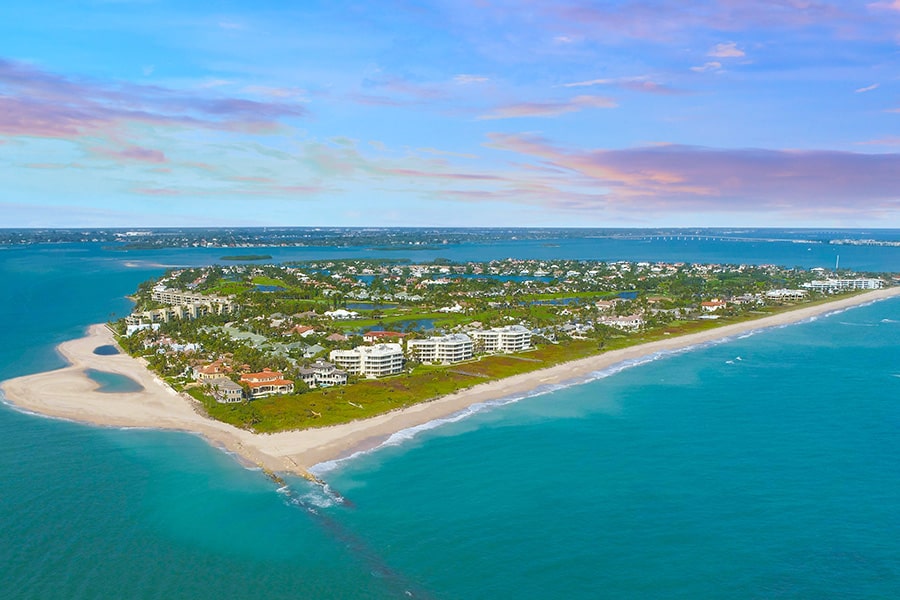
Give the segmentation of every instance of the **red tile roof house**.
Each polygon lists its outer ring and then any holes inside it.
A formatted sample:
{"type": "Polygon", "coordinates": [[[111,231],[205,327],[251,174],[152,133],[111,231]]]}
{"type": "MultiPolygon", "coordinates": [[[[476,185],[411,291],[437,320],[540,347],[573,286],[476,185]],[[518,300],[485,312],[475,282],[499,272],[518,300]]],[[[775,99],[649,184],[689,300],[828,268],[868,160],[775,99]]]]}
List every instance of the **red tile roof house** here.
{"type": "Polygon", "coordinates": [[[231,367],[230,367],[221,360],[217,360],[207,365],[200,367],[196,367],[194,370],[194,378],[199,381],[210,380],[223,377],[232,371],[231,367]]]}
{"type": "Polygon", "coordinates": [[[285,394],[292,393],[294,389],[294,381],[283,379],[283,373],[265,368],[262,372],[256,373],[246,373],[241,376],[240,381],[249,387],[251,399],[266,397],[272,395],[285,394]]]}
{"type": "Polygon", "coordinates": [[[728,304],[724,301],[715,299],[716,300],[701,302],[701,306],[704,311],[711,312],[715,311],[721,308],[726,308],[728,304]]]}
{"type": "Polygon", "coordinates": [[[302,325],[298,325],[291,329],[292,332],[305,338],[307,336],[315,334],[315,328],[311,326],[302,325]]]}

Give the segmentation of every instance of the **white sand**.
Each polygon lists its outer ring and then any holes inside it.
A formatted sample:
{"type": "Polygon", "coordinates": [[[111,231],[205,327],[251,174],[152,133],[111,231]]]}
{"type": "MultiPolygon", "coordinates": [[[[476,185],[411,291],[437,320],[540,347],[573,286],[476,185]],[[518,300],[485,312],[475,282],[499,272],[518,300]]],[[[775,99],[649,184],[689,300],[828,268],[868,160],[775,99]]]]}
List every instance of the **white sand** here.
{"type": "Polygon", "coordinates": [[[451,415],[473,404],[526,393],[538,387],[577,380],[616,364],[667,351],[672,351],[737,335],[744,332],[801,321],[817,315],[889,297],[900,295],[900,288],[888,288],[758,319],[618,350],[497,381],[480,384],[448,396],[368,419],[324,428],[268,434],[254,434],[202,416],[194,409],[195,401],[186,395],[178,394],[149,371],[143,362],[125,354],[99,355],[93,352],[98,347],[115,343],[111,332],[103,325],[91,325],[86,337],[62,343],[57,349],[72,365],[58,370],[20,377],[3,382],[0,386],[8,400],[19,407],[46,415],[104,426],[130,426],[187,431],[200,434],[216,445],[226,448],[249,462],[273,471],[287,471],[307,476],[306,468],[321,462],[346,456],[356,450],[374,447],[396,432],[451,415]],[[106,393],[97,391],[98,385],[85,374],[86,368],[117,373],[137,381],[145,389],[132,393],[106,393]]]}

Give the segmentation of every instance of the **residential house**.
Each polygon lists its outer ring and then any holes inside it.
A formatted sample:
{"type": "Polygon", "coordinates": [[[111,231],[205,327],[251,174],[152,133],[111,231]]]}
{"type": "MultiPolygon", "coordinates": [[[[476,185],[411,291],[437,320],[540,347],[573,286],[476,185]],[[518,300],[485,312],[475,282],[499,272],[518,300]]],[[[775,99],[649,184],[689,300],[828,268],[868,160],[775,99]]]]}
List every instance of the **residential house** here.
{"type": "Polygon", "coordinates": [[[254,373],[244,373],[239,380],[250,388],[250,397],[253,399],[275,395],[292,393],[294,388],[293,381],[284,379],[283,373],[265,368],[262,372],[254,373]]]}
{"type": "Polygon", "coordinates": [[[310,388],[323,387],[327,387],[346,384],[348,379],[347,372],[337,369],[335,365],[321,359],[317,359],[310,367],[304,367],[300,369],[300,374],[303,380],[310,388]]]}
{"type": "Polygon", "coordinates": [[[233,371],[233,369],[221,360],[217,360],[209,364],[194,368],[194,379],[198,381],[204,381],[222,378],[233,371]]]}
{"type": "Polygon", "coordinates": [[[701,302],[701,307],[703,311],[708,312],[714,312],[727,307],[727,302],[723,300],[717,299],[712,299],[714,300],[701,302]]]}
{"type": "Polygon", "coordinates": [[[209,386],[216,401],[223,404],[231,403],[235,403],[243,401],[243,388],[229,378],[220,376],[206,381],[209,386]]]}

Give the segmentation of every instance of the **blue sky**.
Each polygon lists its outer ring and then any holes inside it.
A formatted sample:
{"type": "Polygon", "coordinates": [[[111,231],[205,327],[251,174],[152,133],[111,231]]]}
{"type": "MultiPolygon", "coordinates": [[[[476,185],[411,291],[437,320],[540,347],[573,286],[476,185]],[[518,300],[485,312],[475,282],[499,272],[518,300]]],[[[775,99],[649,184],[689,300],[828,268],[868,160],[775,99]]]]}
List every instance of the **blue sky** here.
{"type": "Polygon", "coordinates": [[[867,3],[818,0],[662,0],[587,2],[582,0],[210,3],[153,1],[33,2],[7,0],[0,12],[0,226],[326,225],[493,226],[900,226],[900,0],[867,3]]]}

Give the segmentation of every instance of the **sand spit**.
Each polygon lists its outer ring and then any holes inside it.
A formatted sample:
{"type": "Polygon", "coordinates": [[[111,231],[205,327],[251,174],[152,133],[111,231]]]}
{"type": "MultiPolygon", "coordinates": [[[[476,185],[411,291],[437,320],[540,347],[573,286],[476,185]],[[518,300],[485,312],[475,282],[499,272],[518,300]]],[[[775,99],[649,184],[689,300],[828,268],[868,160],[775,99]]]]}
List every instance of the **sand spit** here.
{"type": "Polygon", "coordinates": [[[474,404],[527,394],[538,388],[585,379],[593,373],[622,363],[733,337],[746,332],[798,322],[819,315],[885,298],[900,295],[900,288],[888,288],[698,333],[675,337],[631,347],[483,384],[434,400],[372,418],[324,428],[268,434],[254,434],[205,417],[197,412],[195,401],[187,395],[177,393],[146,368],[144,362],[124,354],[106,355],[94,354],[95,348],[115,344],[113,335],[105,325],[91,325],[85,337],[61,343],[58,350],[71,365],[61,369],[7,380],[0,385],[8,401],[17,406],[40,414],[103,426],[154,428],[192,432],[203,436],[213,444],[225,448],[250,463],[271,471],[288,472],[308,476],[307,467],[377,446],[394,433],[455,414],[474,404]],[[110,393],[98,392],[99,385],[84,373],[88,369],[117,373],[137,381],[144,389],[138,392],[110,393]]]}

